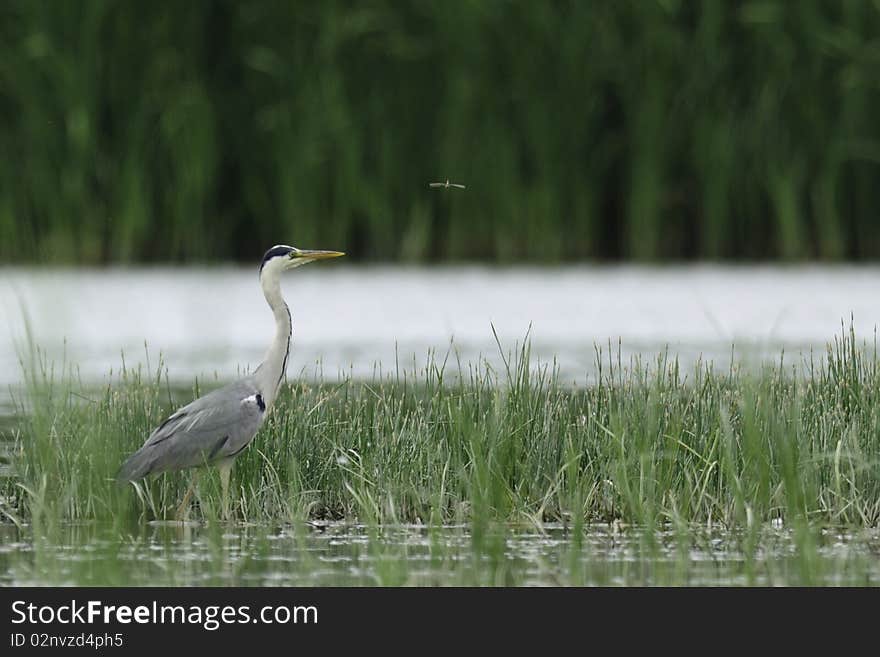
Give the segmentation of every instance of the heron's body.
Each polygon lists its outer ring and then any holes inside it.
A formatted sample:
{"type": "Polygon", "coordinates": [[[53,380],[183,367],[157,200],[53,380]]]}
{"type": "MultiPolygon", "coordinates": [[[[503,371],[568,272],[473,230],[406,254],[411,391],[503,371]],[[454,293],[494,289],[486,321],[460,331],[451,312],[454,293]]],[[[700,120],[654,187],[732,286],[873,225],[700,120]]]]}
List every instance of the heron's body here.
{"type": "Polygon", "coordinates": [[[136,481],[150,474],[211,464],[233,458],[248,446],[264,421],[269,408],[253,377],[248,377],[209,393],[179,409],[154,430],[143,446],[124,463],[118,478],[122,481],[136,481]]]}
{"type": "Polygon", "coordinates": [[[260,281],[264,296],[274,315],[276,327],[275,335],[263,361],[253,374],[211,392],[180,408],[155,429],[141,448],[125,461],[117,478],[122,483],[138,480],[150,474],[214,464],[220,467],[225,490],[232,462],[251,442],[266,418],[275,400],[286,369],[290,348],[292,325],[290,311],[281,294],[280,277],[284,270],[315,260],[343,255],[333,251],[304,251],[283,245],[274,247],[265,254],[260,273],[260,281]]]}

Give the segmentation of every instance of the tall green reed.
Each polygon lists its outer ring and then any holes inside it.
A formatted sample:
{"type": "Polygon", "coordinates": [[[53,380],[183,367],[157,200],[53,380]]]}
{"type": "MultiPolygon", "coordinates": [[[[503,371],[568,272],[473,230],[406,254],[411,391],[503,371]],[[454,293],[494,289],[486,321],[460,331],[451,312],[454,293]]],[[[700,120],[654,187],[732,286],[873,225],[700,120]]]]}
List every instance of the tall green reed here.
{"type": "Polygon", "coordinates": [[[880,9],[866,0],[726,2],[511,3],[507,2],[402,4],[383,0],[369,4],[153,3],[148,8],[91,0],[64,5],[17,0],[0,7],[0,142],[6,155],[0,163],[0,261],[109,262],[248,259],[279,240],[342,248],[362,259],[538,261],[608,258],[876,258],[880,253],[877,176],[880,159],[877,80],[880,9]],[[449,177],[469,184],[466,193],[428,193],[426,182],[449,177]]]}

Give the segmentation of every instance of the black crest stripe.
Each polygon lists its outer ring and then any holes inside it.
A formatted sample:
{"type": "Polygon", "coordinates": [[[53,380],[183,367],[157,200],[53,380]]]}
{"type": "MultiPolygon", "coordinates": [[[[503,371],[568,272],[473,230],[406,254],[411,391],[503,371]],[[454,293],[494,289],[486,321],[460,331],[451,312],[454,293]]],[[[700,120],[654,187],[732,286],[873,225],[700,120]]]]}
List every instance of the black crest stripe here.
{"type": "Polygon", "coordinates": [[[286,256],[294,250],[288,246],[275,246],[266,252],[261,263],[260,272],[267,261],[275,257],[282,256],[286,256]]]}

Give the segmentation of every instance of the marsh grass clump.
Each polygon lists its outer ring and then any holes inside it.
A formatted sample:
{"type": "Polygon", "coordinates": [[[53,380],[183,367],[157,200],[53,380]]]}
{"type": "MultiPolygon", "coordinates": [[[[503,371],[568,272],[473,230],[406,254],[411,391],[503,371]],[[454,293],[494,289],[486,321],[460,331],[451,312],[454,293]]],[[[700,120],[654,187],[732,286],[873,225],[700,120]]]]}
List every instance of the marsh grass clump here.
{"type": "MultiPolygon", "coordinates": [[[[231,485],[237,517],[255,521],[350,520],[371,524],[468,522],[475,542],[491,540],[493,523],[523,523],[538,527],[553,520],[578,527],[597,520],[651,527],[706,523],[745,529],[776,519],[803,528],[818,523],[875,526],[880,518],[880,385],[876,347],[860,344],[851,330],[843,332],[821,357],[811,354],[791,366],[783,359],[752,371],[700,362],[687,372],[665,353],[652,362],[621,362],[619,352],[597,350],[596,382],[582,389],[562,384],[551,365],[533,364],[527,342],[496,371],[487,361],[468,365],[433,362],[419,372],[398,371],[369,381],[295,382],[285,387],[269,420],[234,468],[231,485]]],[[[123,490],[112,482],[120,463],[169,412],[191,397],[192,392],[173,391],[161,375],[124,368],[100,390],[81,384],[72,369],[56,375],[41,361],[27,370],[27,403],[21,402],[15,429],[6,438],[13,443],[11,474],[1,482],[5,517],[42,523],[108,518],[118,522],[171,517],[191,478],[188,472],[167,474],[123,490]]],[[[209,469],[201,476],[196,514],[216,518],[220,507],[219,477],[209,469]]]]}

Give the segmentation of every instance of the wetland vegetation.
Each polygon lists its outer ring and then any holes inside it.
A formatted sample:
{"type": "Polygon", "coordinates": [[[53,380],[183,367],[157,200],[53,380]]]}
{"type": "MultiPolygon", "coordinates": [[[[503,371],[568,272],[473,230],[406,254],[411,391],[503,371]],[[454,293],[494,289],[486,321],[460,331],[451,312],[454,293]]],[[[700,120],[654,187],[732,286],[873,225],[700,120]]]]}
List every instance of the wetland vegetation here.
{"type": "MultiPolygon", "coordinates": [[[[227,529],[248,541],[281,530],[308,542],[313,533],[360,535],[368,562],[367,579],[386,582],[375,570],[395,561],[386,581],[419,583],[442,577],[413,568],[405,542],[392,546],[388,534],[413,534],[431,561],[467,545],[469,558],[498,561],[488,574],[450,566],[448,583],[529,583],[532,570],[507,564],[511,542],[524,535],[556,545],[551,552],[567,564],[556,583],[689,583],[687,563],[699,561],[714,531],[732,555],[720,573],[721,581],[779,583],[876,583],[880,505],[880,429],[878,357],[874,343],[861,343],[850,329],[834,340],[825,352],[750,370],[701,362],[684,372],[673,358],[660,354],[654,362],[622,361],[617,349],[596,349],[596,383],[576,388],[559,382],[553,365],[532,362],[527,344],[505,355],[501,370],[484,363],[458,363],[452,355],[416,372],[398,371],[366,381],[289,382],[267,424],[232,470],[234,520],[227,529]],[[600,578],[588,550],[600,535],[637,548],[639,554],[667,555],[668,577],[626,577],[610,569],[600,578]],[[771,540],[788,561],[782,572],[754,565],[777,562],[771,540]]],[[[38,357],[27,373],[27,394],[3,434],[8,462],[2,482],[2,510],[8,531],[22,532],[33,550],[41,537],[66,534],[71,526],[99,526],[102,542],[115,533],[123,544],[171,520],[192,474],[169,474],[120,490],[112,481],[121,462],[166,414],[201,390],[175,390],[163,380],[162,372],[124,369],[102,390],[78,383],[74,369],[56,373],[38,357]]],[[[200,477],[197,501],[189,516],[202,538],[221,526],[219,477],[211,469],[200,477]]],[[[357,555],[346,553],[346,574],[357,555]]]]}

